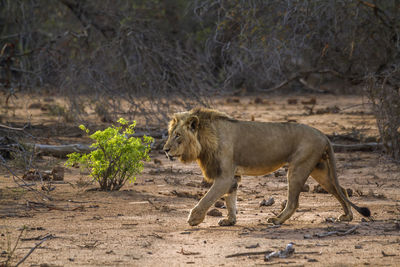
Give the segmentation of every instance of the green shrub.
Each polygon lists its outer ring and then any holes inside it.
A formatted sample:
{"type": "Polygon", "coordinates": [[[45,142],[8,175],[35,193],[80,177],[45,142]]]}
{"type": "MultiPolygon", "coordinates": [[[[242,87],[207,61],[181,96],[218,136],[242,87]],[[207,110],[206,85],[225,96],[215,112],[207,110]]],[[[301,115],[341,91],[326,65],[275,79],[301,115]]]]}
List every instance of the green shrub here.
{"type": "MultiPolygon", "coordinates": [[[[118,120],[120,127],[113,126],[109,127],[102,131],[98,131],[88,136],[95,141],[91,146],[94,150],[87,154],[72,153],[68,155],[67,166],[71,166],[77,163],[83,168],[88,168],[92,177],[98,182],[102,190],[118,190],[128,181],[133,183],[136,179],[135,175],[141,173],[143,169],[143,162],[151,160],[149,159],[150,144],[154,141],[152,137],[143,136],[143,139],[132,137],[136,123],[134,120],[129,126],[127,121],[122,118],[118,120]]],[[[80,124],[80,128],[89,135],[89,130],[84,126],[80,124]]]]}

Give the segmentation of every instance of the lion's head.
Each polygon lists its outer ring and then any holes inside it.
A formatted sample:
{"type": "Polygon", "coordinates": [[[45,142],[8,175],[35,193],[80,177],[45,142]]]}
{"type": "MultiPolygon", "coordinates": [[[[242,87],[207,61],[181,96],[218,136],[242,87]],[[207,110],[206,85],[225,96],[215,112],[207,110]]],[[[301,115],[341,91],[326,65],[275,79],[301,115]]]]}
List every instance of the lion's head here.
{"type": "Polygon", "coordinates": [[[163,148],[166,153],[168,157],[178,157],[180,161],[186,163],[194,161],[199,157],[202,148],[198,138],[199,117],[188,112],[176,113],[173,118],[170,122],[168,132],[169,136],[167,141],[163,148]]]}
{"type": "Polygon", "coordinates": [[[192,162],[197,160],[204,175],[206,180],[211,181],[221,173],[220,162],[218,157],[219,149],[219,139],[215,124],[219,121],[225,121],[238,122],[236,120],[223,113],[211,109],[203,108],[195,108],[189,111],[175,114],[170,122],[168,131],[169,135],[168,139],[163,149],[167,154],[168,157],[177,157],[184,163],[192,162]]]}

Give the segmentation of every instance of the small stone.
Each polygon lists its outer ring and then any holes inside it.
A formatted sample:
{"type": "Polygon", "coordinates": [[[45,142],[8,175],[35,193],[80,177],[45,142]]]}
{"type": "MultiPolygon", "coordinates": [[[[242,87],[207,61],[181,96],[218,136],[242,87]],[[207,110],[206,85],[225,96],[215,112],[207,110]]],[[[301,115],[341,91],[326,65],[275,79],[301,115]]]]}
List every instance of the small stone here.
{"type": "Polygon", "coordinates": [[[213,209],[209,211],[208,210],[207,215],[215,217],[222,217],[222,212],[217,209],[213,209]]]}
{"type": "Polygon", "coordinates": [[[259,243],[257,243],[252,245],[246,246],[244,247],[247,249],[252,249],[260,247],[259,243]]]}
{"type": "Polygon", "coordinates": [[[217,208],[225,208],[224,202],[219,200],[220,201],[218,201],[213,205],[217,208]]]}
{"type": "Polygon", "coordinates": [[[304,239],[310,239],[313,237],[309,234],[305,234],[304,237],[304,239]]]}
{"type": "Polygon", "coordinates": [[[362,249],[362,246],[360,245],[355,245],[355,249],[362,249]]]}
{"type": "Polygon", "coordinates": [[[260,208],[262,206],[270,206],[274,204],[275,202],[274,198],[272,196],[271,198],[267,199],[269,200],[263,199],[259,204],[260,208]]]}
{"type": "Polygon", "coordinates": [[[284,170],[280,169],[274,172],[274,174],[275,177],[285,176],[285,174],[286,174],[284,170]]]}

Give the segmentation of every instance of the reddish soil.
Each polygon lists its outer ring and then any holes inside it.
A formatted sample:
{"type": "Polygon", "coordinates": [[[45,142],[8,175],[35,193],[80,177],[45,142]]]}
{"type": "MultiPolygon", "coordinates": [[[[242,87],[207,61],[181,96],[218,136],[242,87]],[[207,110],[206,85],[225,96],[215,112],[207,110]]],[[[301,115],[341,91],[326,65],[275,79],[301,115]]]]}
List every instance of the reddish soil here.
{"type": "MultiPolygon", "coordinates": [[[[197,164],[184,165],[176,161],[170,162],[158,151],[152,151],[151,158],[159,160],[146,164],[144,172],[139,176],[134,184],[127,184],[119,192],[104,192],[92,190],[97,184],[90,184],[89,176],[74,168],[65,170],[64,182],[52,185],[55,189],[48,194],[54,199],[47,202],[41,197],[18,186],[13,182],[12,176],[4,167],[0,167],[0,262],[4,262],[24,226],[28,229],[23,232],[12,258],[13,265],[20,261],[44,236],[49,237],[24,261],[23,266],[113,266],[117,265],[130,266],[237,266],[271,265],[296,266],[400,266],[400,166],[379,152],[356,152],[336,153],[340,185],[353,191],[352,202],[371,208],[373,220],[366,220],[354,211],[354,220],[349,223],[335,222],[331,218],[342,214],[341,205],[331,195],[312,192],[316,183],[311,177],[307,182],[311,191],[302,193],[298,210],[284,225],[277,227],[267,224],[265,219],[280,211],[282,202],[286,199],[287,186],[284,168],[264,177],[243,177],[238,193],[238,220],[236,225],[231,227],[220,227],[217,222],[221,217],[206,216],[205,221],[196,227],[190,227],[186,222],[189,211],[207,190],[201,186],[202,177],[197,164]],[[264,262],[266,252],[283,250],[292,241],[295,253],[286,258],[274,258],[264,262]],[[275,198],[275,204],[267,207],[259,207],[260,200],[275,198]],[[337,234],[323,235],[336,230],[337,234]]],[[[357,139],[366,142],[377,139],[378,133],[368,104],[363,104],[365,100],[357,96],[303,95],[287,97],[241,97],[238,104],[235,98],[217,100],[215,107],[239,119],[263,121],[295,121],[311,125],[331,136],[344,136],[349,138],[337,138],[336,143],[350,142],[357,139]],[[300,102],[309,101],[312,97],[317,99],[312,113],[300,102]]],[[[87,142],[72,134],[80,131],[63,125],[62,118],[51,116],[39,109],[28,109],[29,104],[40,101],[35,98],[17,100],[8,107],[1,107],[2,123],[26,121],[32,113],[32,125],[44,125],[42,132],[38,128],[34,134],[38,138],[38,143],[87,142]],[[49,132],[45,125],[58,125],[54,132],[49,132]]],[[[37,159],[42,169],[51,169],[54,165],[62,166],[64,161],[47,156],[37,159]]],[[[16,162],[8,161],[10,168],[22,177],[23,170],[16,162]]],[[[33,188],[43,192],[41,183],[37,181],[33,188]]],[[[218,208],[226,216],[226,209],[218,208]]]]}

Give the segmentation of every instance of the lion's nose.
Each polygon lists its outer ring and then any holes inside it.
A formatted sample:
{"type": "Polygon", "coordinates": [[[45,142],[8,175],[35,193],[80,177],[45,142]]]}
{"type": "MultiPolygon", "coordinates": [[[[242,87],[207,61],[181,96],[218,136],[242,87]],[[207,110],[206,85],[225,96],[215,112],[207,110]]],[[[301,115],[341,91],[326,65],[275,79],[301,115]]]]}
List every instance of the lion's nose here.
{"type": "Polygon", "coordinates": [[[169,148],[164,148],[164,150],[167,154],[170,150],[169,148]]]}

